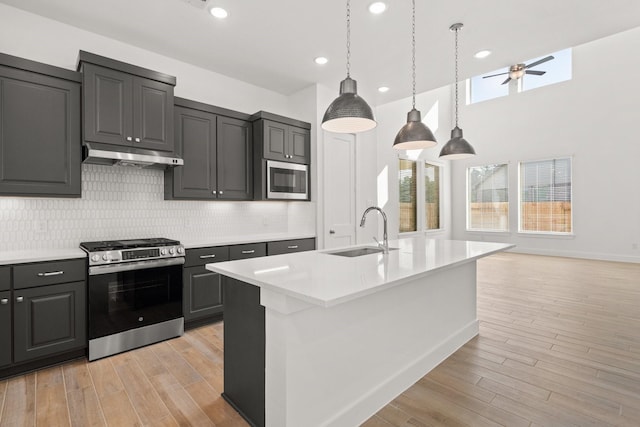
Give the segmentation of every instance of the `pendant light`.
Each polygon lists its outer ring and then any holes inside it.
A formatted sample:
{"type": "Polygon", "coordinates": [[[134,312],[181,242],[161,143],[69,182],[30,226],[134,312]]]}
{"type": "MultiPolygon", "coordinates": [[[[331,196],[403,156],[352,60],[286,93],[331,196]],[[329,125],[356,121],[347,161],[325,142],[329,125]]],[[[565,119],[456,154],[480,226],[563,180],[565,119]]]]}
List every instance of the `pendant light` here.
{"type": "Polygon", "coordinates": [[[339,96],[330,104],[325,113],[323,118],[321,127],[325,130],[338,133],[354,133],[366,131],[375,128],[377,124],[374,118],[372,110],[365,100],[357,95],[357,82],[350,78],[350,0],[347,0],[347,59],[346,63],[347,77],[340,84],[339,96]]]}
{"type": "Polygon", "coordinates": [[[421,112],[415,108],[416,86],[415,43],[415,0],[412,0],[412,93],[412,109],[407,116],[407,122],[399,131],[394,141],[393,148],[398,149],[420,149],[432,147],[437,144],[435,137],[431,131],[421,120],[421,112]]]}
{"type": "Polygon", "coordinates": [[[463,130],[458,126],[459,112],[458,87],[458,33],[463,26],[463,23],[458,23],[451,25],[450,30],[455,32],[455,118],[455,126],[451,133],[451,138],[443,147],[439,156],[441,158],[453,160],[462,159],[474,156],[476,154],[474,149],[468,141],[463,138],[463,130]]]}

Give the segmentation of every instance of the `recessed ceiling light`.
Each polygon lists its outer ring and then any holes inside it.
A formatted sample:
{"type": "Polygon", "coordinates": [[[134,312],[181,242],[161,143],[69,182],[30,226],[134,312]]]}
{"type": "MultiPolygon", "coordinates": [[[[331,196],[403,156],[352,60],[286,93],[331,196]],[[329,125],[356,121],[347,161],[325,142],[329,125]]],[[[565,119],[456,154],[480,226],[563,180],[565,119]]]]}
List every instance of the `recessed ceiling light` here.
{"type": "Polygon", "coordinates": [[[481,50],[474,54],[474,57],[480,59],[488,57],[491,53],[491,51],[489,50],[481,50]]]}
{"type": "Polygon", "coordinates": [[[328,61],[329,60],[325,57],[319,56],[314,59],[314,62],[319,65],[323,65],[327,63],[328,61]]]}
{"type": "Polygon", "coordinates": [[[383,86],[382,86],[378,88],[378,91],[382,93],[388,92],[389,91],[389,87],[383,86]]]}
{"type": "Polygon", "coordinates": [[[222,19],[226,18],[228,16],[228,12],[224,9],[219,7],[214,7],[210,9],[210,11],[211,15],[217,18],[222,19]]]}
{"type": "Polygon", "coordinates": [[[369,11],[374,14],[379,14],[383,13],[386,9],[387,7],[385,3],[383,2],[375,2],[369,5],[369,11]]]}

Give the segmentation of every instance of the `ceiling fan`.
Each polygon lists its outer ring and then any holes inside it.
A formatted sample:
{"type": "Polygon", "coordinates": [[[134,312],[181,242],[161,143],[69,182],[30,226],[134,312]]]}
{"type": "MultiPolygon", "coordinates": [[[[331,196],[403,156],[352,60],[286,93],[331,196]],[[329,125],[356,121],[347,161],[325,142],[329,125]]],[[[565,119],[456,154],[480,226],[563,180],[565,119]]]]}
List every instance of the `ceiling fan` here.
{"type": "Polygon", "coordinates": [[[554,56],[550,55],[546,57],[534,62],[530,64],[524,64],[522,63],[510,66],[508,72],[496,74],[485,76],[482,78],[488,78],[508,74],[508,78],[501,84],[504,85],[510,81],[519,79],[526,74],[537,75],[544,75],[547,71],[529,70],[531,68],[554,59],[554,56]]]}

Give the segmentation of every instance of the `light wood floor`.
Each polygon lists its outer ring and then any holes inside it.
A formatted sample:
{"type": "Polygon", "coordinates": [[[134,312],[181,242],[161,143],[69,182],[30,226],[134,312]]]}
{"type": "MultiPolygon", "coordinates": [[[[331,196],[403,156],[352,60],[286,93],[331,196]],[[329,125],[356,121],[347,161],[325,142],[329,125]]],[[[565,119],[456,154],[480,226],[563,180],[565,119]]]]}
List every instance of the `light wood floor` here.
{"type": "MultiPolygon", "coordinates": [[[[480,261],[478,269],[478,316],[481,322],[480,334],[366,422],[365,427],[422,426],[640,426],[640,265],[509,254],[498,254],[480,261]]],[[[189,331],[183,337],[90,363],[78,361],[0,382],[0,426],[132,426],[136,425],[163,426],[247,426],[219,396],[222,389],[222,324],[217,324],[189,331]]]]}

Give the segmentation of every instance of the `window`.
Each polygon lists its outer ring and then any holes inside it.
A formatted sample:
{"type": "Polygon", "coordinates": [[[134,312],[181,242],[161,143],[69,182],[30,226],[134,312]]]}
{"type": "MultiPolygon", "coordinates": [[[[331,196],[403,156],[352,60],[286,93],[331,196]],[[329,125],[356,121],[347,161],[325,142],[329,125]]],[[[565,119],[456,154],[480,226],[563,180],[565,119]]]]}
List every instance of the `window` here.
{"type": "Polygon", "coordinates": [[[410,232],[436,230],[441,229],[441,166],[428,162],[403,159],[399,159],[399,171],[398,175],[399,183],[399,232],[410,232]],[[419,199],[418,194],[424,195],[419,199]]]}
{"type": "Polygon", "coordinates": [[[417,174],[416,161],[399,159],[399,197],[400,213],[399,217],[400,221],[400,232],[406,232],[417,231],[417,199],[416,194],[417,174]]]}
{"type": "Polygon", "coordinates": [[[424,163],[424,170],[425,196],[425,230],[433,230],[440,229],[440,167],[429,163],[424,163]]]}
{"type": "Polygon", "coordinates": [[[467,229],[481,231],[509,231],[508,221],[509,215],[508,192],[508,164],[495,164],[483,166],[471,167],[467,169],[468,189],[467,229]]]}
{"type": "Polygon", "coordinates": [[[510,66],[473,77],[467,80],[467,105],[537,88],[572,79],[572,49],[570,48],[521,62],[529,72],[517,79],[508,81],[510,66]],[[553,59],[538,64],[534,63],[548,56],[553,56],[553,59]],[[527,64],[533,64],[532,67],[527,68],[527,64]]]}
{"type": "Polygon", "coordinates": [[[572,203],[571,158],[566,158],[537,161],[521,162],[519,167],[520,185],[519,197],[520,203],[520,214],[519,231],[524,232],[553,233],[572,233],[572,203]]]}

